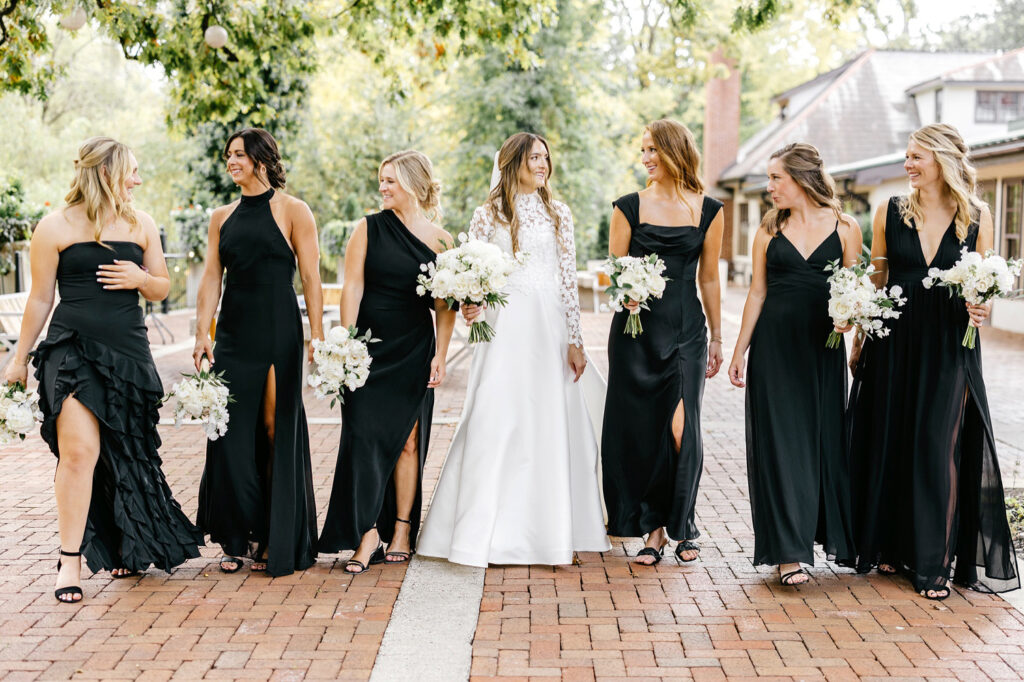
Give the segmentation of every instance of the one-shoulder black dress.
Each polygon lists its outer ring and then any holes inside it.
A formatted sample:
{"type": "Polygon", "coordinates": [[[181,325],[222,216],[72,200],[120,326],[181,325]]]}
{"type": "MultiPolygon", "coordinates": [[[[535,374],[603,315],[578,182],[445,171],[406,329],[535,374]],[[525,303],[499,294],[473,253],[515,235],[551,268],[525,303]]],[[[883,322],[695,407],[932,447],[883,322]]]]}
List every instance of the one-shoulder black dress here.
{"type": "Polygon", "coordinates": [[[670,537],[681,541],[700,537],[695,522],[695,507],[703,460],[700,417],[708,353],[706,321],[696,290],[696,271],[708,228],[723,204],[705,195],[698,226],[661,226],[639,222],[639,194],[631,193],[613,202],[623,213],[632,229],[628,255],[644,257],[655,252],[666,264],[667,285],[662,298],[649,301],[650,310],[641,310],[643,333],[635,338],[623,333],[629,311],[620,311],[614,316],[609,334],[609,374],[602,435],[603,490],[608,514],[608,533],[613,536],[636,537],[664,526],[670,537]],[[685,420],[680,451],[675,450],[670,423],[680,400],[684,403],[685,420]]]}
{"type": "Polygon", "coordinates": [[[258,555],[258,551],[268,549],[267,573],[279,577],[308,567],[315,562],[315,510],[307,423],[302,398],[303,330],[293,281],[296,267],[296,257],[273,217],[270,204],[274,189],[258,196],[242,196],[239,205],[221,225],[219,255],[227,276],[215,333],[214,370],[223,373],[234,401],[230,403],[227,435],[208,443],[205,467],[199,493],[198,525],[231,556],[258,555]],[[273,444],[267,441],[262,404],[268,373],[273,366],[276,383],[276,406],[273,444]]]}
{"type": "Polygon", "coordinates": [[[982,371],[980,340],[973,350],[961,346],[969,318],[963,301],[944,288],[925,289],[921,283],[931,266],[947,270],[959,260],[961,247],[976,248],[978,225],[971,223],[965,242],[958,242],[953,223],[948,228],[931,263],[926,263],[918,231],[902,222],[897,196],[888,205],[885,229],[889,286],[900,285],[907,299],[899,318],[890,322],[891,336],[866,341],[854,377],[849,405],[851,434],[850,452],[855,538],[859,555],[857,567],[863,573],[884,562],[907,574],[917,590],[943,590],[948,579],[974,590],[996,592],[1019,588],[1019,576],[1004,505],[1004,496],[982,371]]]}
{"type": "Polygon", "coordinates": [[[139,571],[153,565],[166,571],[199,554],[198,546],[203,544],[202,534],[193,526],[172,496],[163,473],[158,452],[161,442],[157,429],[163,388],[150,351],[138,290],[105,290],[97,280],[98,266],[119,259],[142,265],[143,248],[131,241],[75,242],[60,252],[57,273],[60,301],[53,314],[46,338],[33,353],[44,420],[40,434],[59,459],[56,423],[66,397],[73,396],[98,418],[100,429],[100,455],[95,469],[92,492],[82,550],[89,568],[94,571],[122,568],[139,571]]]}
{"type": "Polygon", "coordinates": [[[746,394],[746,433],[747,473],[755,539],[754,564],[814,563],[813,544],[819,542],[830,559],[849,560],[854,556],[849,505],[849,484],[845,448],[845,415],[847,391],[846,345],[830,350],[825,342],[834,326],[828,313],[829,289],[827,263],[843,259],[843,245],[835,229],[806,259],[782,232],[770,240],[766,251],[767,294],[751,339],[746,394]]]}
{"type": "Polygon", "coordinates": [[[383,540],[390,543],[396,518],[396,499],[393,478],[394,468],[414,426],[418,423],[419,479],[411,514],[410,544],[414,551],[420,523],[422,500],[422,473],[429,442],[433,405],[433,389],[427,389],[431,361],[436,351],[432,314],[434,298],[416,295],[416,280],[422,264],[435,261],[436,253],[411,233],[392,211],[388,210],[367,216],[367,242],[364,269],[364,289],[356,322],[360,333],[368,329],[381,341],[368,346],[372,361],[366,384],[353,392],[345,390],[340,445],[329,507],[319,542],[319,551],[329,553],[357,549],[363,535],[376,525],[383,540]]]}

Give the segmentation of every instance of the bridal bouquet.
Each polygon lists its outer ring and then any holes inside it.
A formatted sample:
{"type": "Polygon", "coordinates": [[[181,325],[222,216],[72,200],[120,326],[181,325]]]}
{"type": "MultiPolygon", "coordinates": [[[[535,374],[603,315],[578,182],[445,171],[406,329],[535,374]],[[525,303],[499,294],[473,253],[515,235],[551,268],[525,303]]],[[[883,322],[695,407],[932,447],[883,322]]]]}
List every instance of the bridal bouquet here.
{"type": "Polygon", "coordinates": [[[233,399],[223,378],[223,372],[218,373],[211,371],[208,361],[204,356],[199,373],[182,373],[184,380],[174,384],[171,391],[161,401],[165,403],[173,399],[173,407],[175,426],[179,426],[187,418],[198,420],[202,425],[209,440],[215,440],[226,434],[229,417],[227,406],[233,399]]]}
{"type": "MultiPolygon", "coordinates": [[[[948,287],[951,296],[955,293],[967,302],[974,305],[981,305],[995,298],[1011,296],[1014,280],[1020,275],[1022,268],[1022,261],[1018,259],[1006,260],[990,249],[983,258],[981,254],[963,247],[961,257],[952,268],[945,270],[931,268],[922,283],[925,288],[930,288],[934,285],[948,287]]],[[[961,344],[970,349],[976,348],[977,328],[969,323],[961,344]]]]}
{"type": "Polygon", "coordinates": [[[36,423],[43,421],[43,415],[38,406],[38,395],[33,391],[28,391],[24,385],[19,382],[14,384],[5,384],[0,391],[0,444],[8,444],[16,437],[24,440],[29,432],[35,427],[36,423]]]}
{"type": "Polygon", "coordinates": [[[308,378],[309,385],[313,387],[316,398],[325,399],[331,396],[331,409],[338,402],[344,403],[343,392],[345,388],[353,392],[366,383],[372,361],[368,351],[367,344],[381,341],[373,338],[370,329],[360,336],[355,326],[348,327],[336,326],[328,332],[325,340],[312,340],[316,369],[308,378]]]}
{"type": "MultiPolygon", "coordinates": [[[[508,277],[519,262],[495,245],[476,239],[469,239],[465,232],[458,236],[459,245],[437,255],[436,262],[420,265],[421,270],[425,273],[418,276],[417,294],[423,296],[429,291],[433,298],[445,300],[450,309],[457,303],[480,305],[485,303],[491,306],[500,307],[507,304],[507,296],[501,290],[506,286],[508,277]]],[[[494,338],[495,331],[485,320],[472,322],[468,343],[489,342],[494,338]]]]}
{"type": "MultiPolygon", "coordinates": [[[[902,288],[897,285],[887,288],[877,289],[870,278],[875,272],[875,267],[867,262],[842,268],[839,260],[833,260],[824,270],[833,274],[827,279],[830,287],[829,314],[835,326],[840,327],[855,324],[868,336],[886,337],[891,330],[884,326],[883,319],[898,319],[902,313],[894,308],[906,304],[907,298],[901,296],[902,288]]],[[[842,341],[842,334],[833,329],[825,343],[828,348],[838,348],[842,341]]]]}
{"type": "Polygon", "coordinates": [[[625,326],[624,333],[629,333],[633,338],[644,332],[639,316],[640,309],[650,310],[647,301],[653,298],[661,299],[668,281],[662,275],[666,267],[664,262],[654,253],[644,258],[628,256],[607,259],[603,265],[603,271],[609,276],[611,284],[605,290],[615,311],[621,311],[626,301],[636,301],[640,306],[631,311],[625,326]]]}

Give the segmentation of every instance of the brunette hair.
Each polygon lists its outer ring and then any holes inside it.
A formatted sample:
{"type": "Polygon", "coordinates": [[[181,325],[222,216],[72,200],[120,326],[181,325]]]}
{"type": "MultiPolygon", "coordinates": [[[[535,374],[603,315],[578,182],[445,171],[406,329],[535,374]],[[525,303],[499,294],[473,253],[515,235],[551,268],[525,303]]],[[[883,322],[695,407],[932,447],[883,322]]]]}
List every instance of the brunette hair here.
{"type": "Polygon", "coordinates": [[[280,153],[275,138],[266,130],[259,128],[245,128],[235,133],[228,138],[224,148],[224,156],[227,157],[231,143],[236,139],[241,138],[246,155],[252,159],[258,178],[260,168],[265,169],[268,185],[275,189],[284,190],[286,182],[286,173],[282,166],[280,153]]]}
{"type": "MultiPolygon", "coordinates": [[[[686,190],[699,194],[704,191],[704,186],[699,176],[699,170],[701,159],[693,134],[685,125],[672,119],[659,119],[648,124],[644,129],[650,133],[658,154],[658,158],[670,177],[675,191],[680,200],[696,215],[684,196],[686,190]]],[[[646,184],[651,185],[650,178],[646,184]]]]}
{"type": "MultiPolygon", "coordinates": [[[[835,183],[831,176],[825,171],[824,164],[816,147],[806,143],[793,143],[778,150],[771,155],[769,159],[779,159],[785,171],[796,183],[817,207],[830,207],[839,221],[842,217],[842,206],[837,196],[835,183]]],[[[761,225],[771,237],[777,235],[790,215],[790,209],[771,208],[763,217],[761,225]]]]}
{"type": "Polygon", "coordinates": [[[526,165],[535,142],[539,141],[543,144],[548,155],[547,163],[548,169],[544,185],[538,188],[537,192],[555,225],[555,231],[561,249],[562,222],[553,204],[552,192],[548,182],[553,173],[553,164],[550,157],[550,148],[548,143],[541,135],[525,132],[521,132],[511,135],[502,145],[497,156],[497,164],[499,175],[498,183],[493,187],[485,204],[495,218],[507,225],[510,233],[513,253],[519,253],[518,234],[519,220],[515,210],[515,202],[519,192],[519,170],[526,165]]]}

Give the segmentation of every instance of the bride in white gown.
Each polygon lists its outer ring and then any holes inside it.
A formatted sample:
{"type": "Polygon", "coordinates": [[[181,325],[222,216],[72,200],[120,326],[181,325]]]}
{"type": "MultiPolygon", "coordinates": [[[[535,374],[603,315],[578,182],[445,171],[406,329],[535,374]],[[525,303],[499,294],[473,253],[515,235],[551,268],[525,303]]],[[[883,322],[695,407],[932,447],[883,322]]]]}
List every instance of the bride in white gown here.
{"type": "MultiPolygon", "coordinates": [[[[468,565],[509,564],[570,564],[575,551],[605,551],[611,548],[604,527],[598,480],[598,447],[580,382],[586,363],[581,336],[572,214],[565,204],[552,200],[547,181],[551,173],[549,149],[542,137],[520,132],[505,141],[496,160],[500,177],[486,204],[475,210],[470,229],[471,236],[496,244],[509,253],[525,254],[524,262],[509,279],[507,306],[484,312],[496,335],[493,341],[476,345],[461,420],[452,442],[419,541],[418,553],[468,565]],[[510,216],[500,209],[507,203],[515,207],[510,216]]],[[[470,305],[463,312],[469,321],[482,311],[470,305]]]]}

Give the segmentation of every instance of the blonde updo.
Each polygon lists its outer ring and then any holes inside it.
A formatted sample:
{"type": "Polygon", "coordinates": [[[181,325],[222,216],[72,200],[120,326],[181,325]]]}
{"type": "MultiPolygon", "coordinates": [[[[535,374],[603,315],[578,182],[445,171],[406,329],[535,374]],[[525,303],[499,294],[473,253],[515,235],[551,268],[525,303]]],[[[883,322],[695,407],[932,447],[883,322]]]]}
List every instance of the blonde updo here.
{"type": "Polygon", "coordinates": [[[109,137],[92,137],[82,144],[74,161],[75,172],[68,193],[65,197],[66,208],[80,205],[84,206],[87,218],[94,228],[94,239],[101,244],[102,229],[119,219],[124,219],[133,231],[139,224],[126,183],[135,171],[131,151],[127,146],[109,137]]]}
{"type": "Polygon", "coordinates": [[[440,206],[441,185],[433,178],[432,164],[428,157],[420,152],[413,150],[406,150],[392,154],[382,161],[379,168],[378,175],[382,175],[384,167],[389,164],[393,167],[398,184],[416,200],[418,206],[431,221],[438,221],[443,215],[440,206]]]}

